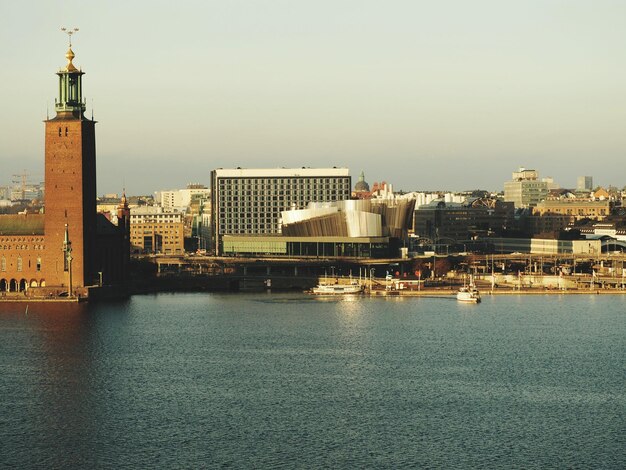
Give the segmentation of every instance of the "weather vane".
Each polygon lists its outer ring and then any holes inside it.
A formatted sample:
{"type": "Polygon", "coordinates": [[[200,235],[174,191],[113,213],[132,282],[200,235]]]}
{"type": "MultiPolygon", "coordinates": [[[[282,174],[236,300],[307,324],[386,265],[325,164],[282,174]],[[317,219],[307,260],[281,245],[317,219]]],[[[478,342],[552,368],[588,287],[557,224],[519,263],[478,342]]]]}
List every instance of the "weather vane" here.
{"type": "Polygon", "coordinates": [[[79,28],[76,28],[70,29],[62,26],[61,31],[67,34],[69,38],[69,44],[70,48],[72,45],[71,41],[72,37],[72,35],[79,31],[79,28]]]}

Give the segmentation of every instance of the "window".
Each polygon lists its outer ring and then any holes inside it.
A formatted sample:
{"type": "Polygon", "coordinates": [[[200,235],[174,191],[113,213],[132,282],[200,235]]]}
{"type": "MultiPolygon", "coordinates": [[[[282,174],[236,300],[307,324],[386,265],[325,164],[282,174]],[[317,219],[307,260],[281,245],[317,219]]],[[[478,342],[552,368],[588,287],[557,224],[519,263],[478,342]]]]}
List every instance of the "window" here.
{"type": "Polygon", "coordinates": [[[17,271],[20,272],[21,272],[23,267],[22,266],[22,259],[23,258],[19,257],[17,259],[17,271]]]}
{"type": "Polygon", "coordinates": [[[1,271],[4,272],[6,271],[6,258],[3,256],[1,260],[0,267],[1,271]]]}

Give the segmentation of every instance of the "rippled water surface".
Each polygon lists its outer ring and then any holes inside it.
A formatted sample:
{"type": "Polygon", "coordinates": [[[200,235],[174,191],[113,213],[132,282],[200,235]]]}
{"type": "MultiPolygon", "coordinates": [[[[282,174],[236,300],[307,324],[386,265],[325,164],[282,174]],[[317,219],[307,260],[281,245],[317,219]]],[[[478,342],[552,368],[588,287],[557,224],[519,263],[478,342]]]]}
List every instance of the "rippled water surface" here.
{"type": "Polygon", "coordinates": [[[481,305],[462,305],[447,299],[320,299],[297,294],[220,295],[210,294],[170,294],[136,297],[119,304],[66,305],[0,304],[0,465],[28,468],[210,467],[361,468],[384,467],[477,468],[624,468],[626,464],[626,296],[487,297],[481,305]]]}

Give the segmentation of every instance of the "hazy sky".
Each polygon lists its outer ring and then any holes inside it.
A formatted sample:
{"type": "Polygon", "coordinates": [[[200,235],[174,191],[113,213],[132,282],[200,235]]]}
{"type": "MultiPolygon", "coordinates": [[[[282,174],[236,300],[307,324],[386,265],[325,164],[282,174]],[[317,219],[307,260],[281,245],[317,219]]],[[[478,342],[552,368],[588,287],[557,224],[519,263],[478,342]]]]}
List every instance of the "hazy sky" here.
{"type": "Polygon", "coordinates": [[[75,63],[85,71],[83,86],[91,116],[92,99],[97,122],[98,193],[119,192],[124,183],[129,194],[149,193],[161,189],[183,187],[189,182],[209,183],[209,170],[219,167],[349,167],[355,183],[362,168],[368,182],[385,180],[404,190],[485,188],[498,191],[519,165],[535,169],[566,187],[574,187],[578,175],[593,175],[595,184],[626,185],[626,1],[618,0],[125,0],[0,0],[0,99],[2,115],[0,130],[0,185],[10,183],[11,174],[27,170],[35,180],[43,178],[44,126],[47,103],[52,112],[57,91],[57,69],[64,64],[68,38],[58,30],[62,26],[81,28],[74,38],[75,63]]]}

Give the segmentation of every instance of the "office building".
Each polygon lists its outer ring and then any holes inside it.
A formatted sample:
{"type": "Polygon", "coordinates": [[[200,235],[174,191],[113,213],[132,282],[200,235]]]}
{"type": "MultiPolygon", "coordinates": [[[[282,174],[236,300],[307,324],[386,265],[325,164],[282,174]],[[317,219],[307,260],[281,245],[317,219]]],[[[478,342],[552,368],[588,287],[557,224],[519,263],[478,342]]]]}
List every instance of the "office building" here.
{"type": "Polygon", "coordinates": [[[211,220],[214,246],[216,254],[222,254],[222,237],[228,235],[280,235],[282,230],[281,212],[290,209],[305,209],[309,202],[328,202],[349,199],[351,191],[351,178],[347,168],[254,169],[238,169],[216,169],[211,172],[211,220]]]}
{"type": "Polygon", "coordinates": [[[130,214],[130,234],[131,250],[133,254],[163,254],[180,255],[184,253],[184,213],[171,209],[166,209],[159,206],[144,206],[131,209],[130,214]]]}
{"type": "Polygon", "coordinates": [[[512,176],[512,180],[504,183],[504,202],[514,202],[515,208],[526,208],[533,207],[546,198],[548,193],[548,182],[544,181],[539,181],[537,171],[520,168],[517,172],[513,172],[512,176]]]}

